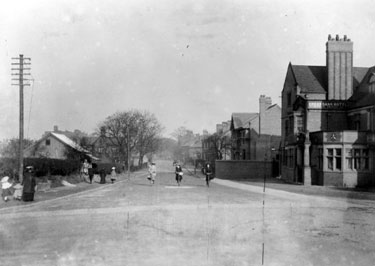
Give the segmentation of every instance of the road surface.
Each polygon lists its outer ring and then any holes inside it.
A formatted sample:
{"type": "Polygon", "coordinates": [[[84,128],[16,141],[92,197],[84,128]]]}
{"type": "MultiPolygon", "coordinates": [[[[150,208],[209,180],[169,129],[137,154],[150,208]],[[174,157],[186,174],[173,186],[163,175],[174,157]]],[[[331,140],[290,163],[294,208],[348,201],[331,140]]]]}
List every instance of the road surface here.
{"type": "Polygon", "coordinates": [[[373,201],[337,199],[314,196],[308,196],[267,189],[264,194],[262,188],[221,180],[215,180],[208,189],[203,179],[196,178],[185,173],[182,186],[178,187],[175,182],[172,163],[157,162],[158,172],[156,183],[152,186],[148,183],[145,172],[131,175],[131,179],[111,184],[106,184],[95,189],[56,199],[0,209],[0,265],[57,265],[61,266],[70,265],[179,265],[183,266],[216,265],[230,266],[259,265],[374,265],[375,257],[375,231],[374,206],[373,201]]]}

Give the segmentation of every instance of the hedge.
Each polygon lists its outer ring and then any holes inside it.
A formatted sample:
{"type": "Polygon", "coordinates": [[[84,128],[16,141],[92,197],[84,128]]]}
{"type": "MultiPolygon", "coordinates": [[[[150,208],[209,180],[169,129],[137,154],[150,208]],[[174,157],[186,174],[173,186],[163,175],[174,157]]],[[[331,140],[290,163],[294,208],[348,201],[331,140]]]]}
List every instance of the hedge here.
{"type": "MultiPolygon", "coordinates": [[[[59,175],[64,176],[69,175],[73,173],[78,173],[81,167],[81,160],[65,160],[45,158],[24,158],[24,165],[25,167],[30,165],[34,167],[35,175],[38,177],[50,175],[59,175]]],[[[12,158],[0,158],[0,175],[9,175],[12,177],[18,177],[18,159],[12,158]]]]}

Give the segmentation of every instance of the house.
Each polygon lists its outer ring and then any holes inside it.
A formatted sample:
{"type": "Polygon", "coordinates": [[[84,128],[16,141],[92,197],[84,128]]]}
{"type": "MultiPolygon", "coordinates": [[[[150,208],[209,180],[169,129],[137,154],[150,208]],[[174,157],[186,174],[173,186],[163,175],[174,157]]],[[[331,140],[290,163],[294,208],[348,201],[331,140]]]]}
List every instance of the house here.
{"type": "Polygon", "coordinates": [[[220,124],[216,124],[216,132],[220,138],[219,141],[218,139],[219,144],[218,146],[220,150],[221,160],[230,160],[231,158],[232,144],[231,137],[231,133],[232,133],[230,129],[231,121],[225,121],[220,124]]]}
{"type": "Polygon", "coordinates": [[[201,137],[199,134],[195,134],[193,138],[185,138],[181,144],[182,154],[183,161],[186,162],[193,160],[200,159],[202,158],[202,146],[201,137]]]}
{"type": "MultiPolygon", "coordinates": [[[[103,135],[101,135],[96,137],[91,137],[88,139],[88,143],[89,149],[93,155],[99,158],[101,162],[108,163],[121,163],[121,159],[120,152],[118,146],[113,143],[117,143],[115,141],[111,141],[111,139],[103,135]]],[[[125,164],[124,161],[123,164],[125,164]]]]}
{"type": "Polygon", "coordinates": [[[271,98],[264,95],[261,95],[259,99],[259,113],[233,113],[231,119],[231,124],[230,126],[232,142],[231,146],[232,148],[232,160],[271,160],[272,158],[276,158],[281,138],[281,126],[280,122],[281,114],[281,108],[276,104],[272,104],[271,98]]]}
{"type": "Polygon", "coordinates": [[[366,186],[375,184],[374,165],[375,125],[375,67],[353,67],[353,42],[345,36],[341,38],[337,35],[334,39],[329,35],[326,44],[326,66],[295,65],[289,63],[282,92],[282,139],[281,143],[282,163],[281,170],[282,178],[291,182],[303,183],[305,185],[317,185],[347,187],[366,186]]]}
{"type": "Polygon", "coordinates": [[[54,132],[48,132],[38,141],[33,145],[29,147],[24,150],[24,157],[39,158],[65,159],[75,158],[84,159],[88,159],[91,161],[100,159],[91,154],[90,152],[79,145],[74,141],[63,134],[54,132]]]}

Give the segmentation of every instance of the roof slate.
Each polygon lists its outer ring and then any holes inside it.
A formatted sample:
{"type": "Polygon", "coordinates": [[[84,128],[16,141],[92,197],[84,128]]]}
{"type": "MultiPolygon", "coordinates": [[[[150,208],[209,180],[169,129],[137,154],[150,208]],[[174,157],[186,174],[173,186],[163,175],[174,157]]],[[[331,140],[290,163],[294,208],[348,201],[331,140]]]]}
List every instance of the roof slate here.
{"type": "MultiPolygon", "coordinates": [[[[291,64],[292,70],[295,77],[297,83],[300,87],[302,93],[325,93],[328,91],[327,78],[327,68],[324,66],[295,65],[291,64]]],[[[361,67],[354,67],[352,72],[353,76],[353,86],[354,88],[358,86],[368,71],[369,68],[361,67]]]]}

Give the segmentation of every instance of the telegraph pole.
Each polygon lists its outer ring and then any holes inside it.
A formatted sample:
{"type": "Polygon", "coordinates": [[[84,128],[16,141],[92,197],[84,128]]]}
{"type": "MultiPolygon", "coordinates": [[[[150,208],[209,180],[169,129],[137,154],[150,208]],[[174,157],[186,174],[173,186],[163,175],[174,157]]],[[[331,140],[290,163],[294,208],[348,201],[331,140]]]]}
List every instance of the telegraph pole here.
{"type": "Polygon", "coordinates": [[[127,170],[128,174],[128,178],[130,181],[130,146],[129,148],[130,142],[129,144],[130,139],[129,134],[130,136],[129,127],[128,125],[127,127],[127,155],[128,159],[127,157],[128,165],[127,170]]]}
{"type": "Polygon", "coordinates": [[[12,60],[16,60],[10,65],[15,65],[16,67],[10,69],[16,72],[11,74],[13,76],[17,76],[16,78],[12,78],[12,81],[18,81],[18,84],[11,84],[19,87],[20,104],[19,107],[19,181],[22,182],[23,178],[23,149],[24,127],[24,111],[23,92],[24,86],[29,86],[31,85],[27,82],[31,79],[24,78],[25,75],[30,75],[30,73],[24,73],[30,70],[30,68],[24,65],[31,65],[30,58],[26,58],[21,54],[16,58],[12,58],[12,60]]]}

